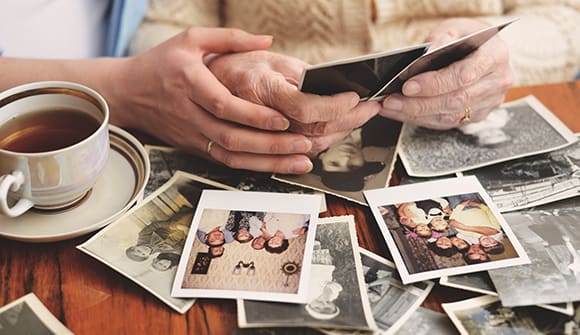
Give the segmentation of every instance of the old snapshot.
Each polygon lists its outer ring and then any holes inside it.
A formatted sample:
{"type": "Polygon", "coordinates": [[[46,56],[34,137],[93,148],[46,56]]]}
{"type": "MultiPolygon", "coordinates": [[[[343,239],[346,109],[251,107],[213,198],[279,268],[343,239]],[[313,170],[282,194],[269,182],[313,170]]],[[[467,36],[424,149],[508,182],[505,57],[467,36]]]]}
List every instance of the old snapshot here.
{"type": "Polygon", "coordinates": [[[366,205],[363,194],[364,190],[384,187],[388,185],[394,166],[401,127],[401,123],[378,116],[372,119],[362,127],[354,130],[342,141],[331,146],[313,159],[314,168],[310,173],[301,175],[284,175],[277,174],[272,177],[280,181],[308,188],[335,195],[361,204],[366,205]]]}
{"type": "Polygon", "coordinates": [[[408,175],[416,177],[434,177],[473,169],[514,159],[547,152],[563,148],[577,141],[577,137],[555,116],[532,95],[518,100],[504,104],[499,108],[491,112],[485,120],[478,122],[471,122],[457,128],[442,132],[412,125],[408,123],[404,124],[401,136],[399,155],[408,175]]]}
{"type": "Polygon", "coordinates": [[[145,199],[141,205],[132,209],[120,219],[107,227],[77,248],[101,261],[135,282],[153,294],[178,312],[185,313],[192,305],[194,301],[190,299],[181,299],[172,297],[170,293],[177,265],[187,237],[195,208],[204,189],[220,189],[219,185],[209,180],[181,172],[177,172],[169,181],[145,199]]]}
{"type": "Polygon", "coordinates": [[[395,268],[395,264],[390,261],[360,247],[360,252],[368,298],[371,306],[373,316],[378,327],[382,335],[395,334],[412,315],[425,299],[433,287],[434,283],[430,281],[419,282],[408,285],[403,285],[395,268]]]}
{"type": "Polygon", "coordinates": [[[505,218],[522,244],[532,263],[507,269],[497,269],[489,272],[503,305],[508,306],[519,306],[576,301],[580,300],[580,233],[577,228],[580,220],[580,212],[576,209],[558,210],[557,215],[547,212],[507,213],[505,218]]]}
{"type": "Polygon", "coordinates": [[[475,175],[489,194],[500,211],[504,212],[528,208],[580,195],[580,141],[562,149],[547,153],[523,158],[465,172],[464,175],[475,175]]]}
{"type": "Polygon", "coordinates": [[[443,308],[462,335],[514,335],[545,334],[577,334],[580,329],[579,325],[580,311],[576,305],[574,316],[565,315],[560,313],[554,312],[535,306],[513,308],[502,306],[498,297],[490,296],[479,297],[452,303],[442,304],[443,308]]]}
{"type": "Polygon", "coordinates": [[[418,307],[394,334],[397,335],[450,335],[457,334],[457,330],[447,315],[427,309],[428,308],[418,307]]]}
{"type": "Polygon", "coordinates": [[[305,304],[285,304],[243,300],[238,300],[238,322],[240,327],[298,327],[337,328],[353,330],[358,329],[367,330],[376,328],[367,296],[355,230],[354,216],[341,216],[320,219],[316,233],[316,239],[312,261],[312,269],[308,282],[309,291],[307,300],[305,304]]]}
{"type": "Polygon", "coordinates": [[[449,276],[444,276],[440,278],[439,283],[441,285],[484,294],[498,296],[492,281],[487,271],[482,271],[480,272],[470,273],[461,275],[449,276]]]}
{"type": "Polygon", "coordinates": [[[525,252],[493,203],[475,177],[465,177],[431,181],[419,184],[412,184],[366,191],[365,195],[401,276],[402,281],[406,284],[423,280],[530,263],[525,252]]]}
{"type": "Polygon", "coordinates": [[[182,258],[178,266],[172,291],[172,296],[179,297],[250,298],[260,300],[302,303],[307,300],[307,286],[317,221],[321,200],[321,195],[205,190],[202,195],[193,218],[192,227],[187,238],[182,258]]]}
{"type": "Polygon", "coordinates": [[[40,335],[73,335],[73,333],[53,315],[34,293],[29,293],[5,305],[0,307],[0,334],[4,334],[9,335],[13,334],[40,335]]]}

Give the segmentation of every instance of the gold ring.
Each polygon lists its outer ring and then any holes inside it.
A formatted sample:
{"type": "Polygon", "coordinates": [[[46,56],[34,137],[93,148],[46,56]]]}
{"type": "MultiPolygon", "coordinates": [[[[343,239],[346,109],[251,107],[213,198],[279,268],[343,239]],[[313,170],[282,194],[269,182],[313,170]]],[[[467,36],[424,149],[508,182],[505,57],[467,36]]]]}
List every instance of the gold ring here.
{"type": "Polygon", "coordinates": [[[206,153],[209,154],[210,154],[210,152],[214,143],[212,140],[209,140],[209,141],[206,148],[206,153]]]}
{"type": "Polygon", "coordinates": [[[465,109],[465,113],[463,117],[460,121],[462,123],[466,123],[470,121],[471,119],[472,114],[472,110],[471,107],[467,106],[465,109]]]}

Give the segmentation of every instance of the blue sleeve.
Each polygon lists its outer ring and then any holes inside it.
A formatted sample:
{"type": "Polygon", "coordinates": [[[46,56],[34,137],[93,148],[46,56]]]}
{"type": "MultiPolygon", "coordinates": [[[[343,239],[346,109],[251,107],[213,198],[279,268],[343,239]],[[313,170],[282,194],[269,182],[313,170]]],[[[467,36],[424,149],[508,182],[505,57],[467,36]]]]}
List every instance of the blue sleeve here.
{"type": "Polygon", "coordinates": [[[199,230],[196,230],[196,235],[202,243],[205,243],[205,235],[206,235],[203,231],[199,230]]]}
{"type": "Polygon", "coordinates": [[[115,57],[125,56],[128,46],[133,35],[143,18],[146,12],[148,5],[148,0],[113,0],[108,20],[108,28],[106,38],[105,55],[115,57]]]}
{"type": "Polygon", "coordinates": [[[233,241],[234,239],[233,234],[234,234],[233,232],[226,229],[223,229],[222,231],[224,235],[224,237],[225,243],[229,243],[233,241]]]}

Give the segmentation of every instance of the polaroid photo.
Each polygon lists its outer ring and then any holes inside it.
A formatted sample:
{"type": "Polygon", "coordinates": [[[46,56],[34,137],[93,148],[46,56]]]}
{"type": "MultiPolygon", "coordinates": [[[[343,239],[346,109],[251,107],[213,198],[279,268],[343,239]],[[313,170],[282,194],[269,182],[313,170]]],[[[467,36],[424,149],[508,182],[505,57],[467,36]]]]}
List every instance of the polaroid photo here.
{"type": "Polygon", "coordinates": [[[52,334],[57,335],[74,335],[71,331],[57,319],[39,299],[34,293],[29,293],[1,307],[0,308],[0,334],[7,334],[48,335],[52,334]]]}
{"type": "Polygon", "coordinates": [[[172,308],[180,313],[185,313],[193,304],[195,300],[175,298],[171,296],[171,289],[176,270],[190,227],[195,209],[204,189],[221,189],[222,185],[200,177],[177,171],[172,178],[145,199],[140,206],[133,208],[117,221],[102,230],[77,248],[107,265],[144,288],[172,308]]]}
{"type": "Polygon", "coordinates": [[[361,204],[366,205],[363,193],[366,189],[382,188],[388,185],[394,168],[401,127],[400,122],[377,116],[370,120],[363,126],[354,130],[342,141],[331,146],[312,160],[314,167],[310,173],[299,175],[287,175],[275,174],[273,178],[280,181],[309,188],[330,194],[361,204]]]}
{"type": "MultiPolygon", "coordinates": [[[[248,170],[232,169],[225,166],[190,154],[172,147],[145,145],[145,148],[148,153],[151,164],[151,175],[145,189],[145,195],[154,192],[158,187],[166,182],[177,171],[184,171],[216,182],[220,184],[224,185],[223,189],[231,190],[252,191],[285,193],[304,194],[320,193],[307,188],[282,182],[272,179],[272,173],[262,173],[248,170]]],[[[327,210],[325,198],[323,196],[320,213],[327,210]]]]}
{"type": "Polygon", "coordinates": [[[464,172],[463,175],[475,175],[483,186],[501,212],[513,211],[541,205],[580,195],[580,141],[559,150],[509,161],[482,168],[464,172]]]}
{"type": "Polygon", "coordinates": [[[577,228],[580,220],[580,211],[575,209],[562,209],[554,213],[541,211],[521,213],[517,212],[504,214],[504,217],[519,240],[532,262],[530,264],[513,267],[509,269],[496,269],[488,271],[503,305],[508,307],[560,303],[580,300],[580,233],[577,228]]]}
{"type": "Polygon", "coordinates": [[[238,300],[238,322],[240,327],[244,328],[267,327],[299,327],[336,328],[349,329],[349,334],[356,329],[363,330],[374,330],[376,327],[370,307],[364,280],[353,216],[339,216],[319,219],[316,234],[316,239],[312,261],[312,270],[307,282],[309,289],[306,304],[289,304],[273,303],[245,300],[238,300]]]}
{"type": "Polygon", "coordinates": [[[512,231],[475,177],[455,178],[365,191],[366,198],[395,262],[404,284],[445,276],[462,274],[529,263],[528,257],[512,231]]]}
{"type": "Polygon", "coordinates": [[[457,302],[441,304],[453,323],[462,335],[472,335],[511,334],[515,335],[542,334],[574,334],[580,331],[580,309],[575,305],[574,316],[570,316],[548,310],[535,306],[509,308],[502,305],[498,297],[490,296],[482,296],[457,302]]]}
{"type": "Polygon", "coordinates": [[[563,148],[578,141],[577,137],[553,114],[532,95],[521,99],[504,104],[490,113],[486,120],[478,122],[471,122],[457,128],[445,131],[429,129],[405,123],[402,130],[399,148],[399,155],[407,173],[414,177],[433,177],[470,170],[510,160],[548,152],[563,148]]]}
{"type": "Polygon", "coordinates": [[[237,298],[298,303],[304,303],[307,299],[307,287],[319,209],[321,201],[321,195],[205,190],[202,195],[194,215],[191,229],[186,240],[182,258],[178,266],[172,290],[172,297],[186,297],[237,298]],[[199,264],[200,259],[208,265],[199,264]]]}

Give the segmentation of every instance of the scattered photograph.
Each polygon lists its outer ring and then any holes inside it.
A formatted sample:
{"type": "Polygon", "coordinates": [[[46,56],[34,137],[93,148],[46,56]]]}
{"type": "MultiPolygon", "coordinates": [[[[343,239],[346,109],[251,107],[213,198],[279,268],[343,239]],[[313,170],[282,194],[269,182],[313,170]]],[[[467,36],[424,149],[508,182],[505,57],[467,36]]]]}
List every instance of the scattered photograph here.
{"type": "Polygon", "coordinates": [[[349,333],[356,329],[376,329],[367,294],[358,246],[353,215],[319,219],[317,228],[312,261],[312,269],[308,282],[309,291],[307,300],[305,304],[291,304],[273,303],[245,300],[238,300],[238,320],[239,326],[244,328],[255,327],[308,327],[349,329],[349,333]]]}
{"type": "Polygon", "coordinates": [[[182,258],[178,266],[172,291],[173,297],[249,298],[259,300],[303,303],[307,301],[307,282],[309,274],[316,227],[321,200],[321,195],[204,190],[193,217],[192,227],[186,240],[182,258]]]}
{"type": "Polygon", "coordinates": [[[415,126],[409,123],[404,124],[401,135],[399,155],[408,175],[416,177],[434,177],[473,169],[514,159],[561,149],[577,141],[577,137],[554,115],[533,96],[528,96],[521,99],[503,104],[501,107],[491,112],[485,120],[478,122],[471,122],[457,128],[446,131],[434,130],[415,126]]]}
{"type": "Polygon", "coordinates": [[[388,185],[394,166],[401,127],[400,122],[377,116],[368,121],[363,127],[355,129],[342,141],[331,146],[313,159],[314,168],[311,173],[300,175],[284,175],[277,174],[272,177],[280,181],[309,188],[341,197],[360,204],[366,205],[363,193],[364,190],[384,187],[388,185]]]}
{"type": "Polygon", "coordinates": [[[185,313],[193,304],[195,300],[174,298],[170,293],[177,266],[189,232],[195,208],[204,189],[220,189],[221,185],[203,178],[178,171],[169,181],[147,197],[138,207],[134,207],[121,218],[98,233],[77,248],[104,263],[138,284],[180,313],[185,313]]]}
{"type": "Polygon", "coordinates": [[[475,175],[483,186],[501,212],[513,211],[540,205],[580,195],[580,141],[559,150],[543,154],[531,156],[465,172],[464,175],[475,175]]]}
{"type": "Polygon", "coordinates": [[[473,292],[485,294],[494,296],[498,296],[492,281],[487,271],[482,271],[480,272],[470,273],[461,275],[447,276],[440,277],[439,284],[443,286],[451,287],[473,292]]]}
{"type": "Polygon", "coordinates": [[[505,335],[558,334],[578,334],[580,330],[580,313],[579,304],[574,306],[574,315],[570,316],[544,309],[536,306],[518,307],[504,307],[498,297],[486,295],[479,297],[452,303],[442,304],[443,308],[462,335],[505,335]]]}
{"type": "Polygon", "coordinates": [[[568,302],[580,300],[580,232],[577,227],[580,220],[580,209],[563,209],[556,212],[530,211],[523,213],[516,212],[504,214],[504,217],[511,227],[531,260],[530,264],[513,267],[509,269],[497,269],[488,271],[503,305],[509,307],[568,302]]]}
{"type": "Polygon", "coordinates": [[[459,333],[447,315],[442,313],[436,312],[426,308],[420,307],[415,310],[407,320],[393,335],[452,335],[459,333]]]}
{"type": "MultiPolygon", "coordinates": [[[[204,159],[171,147],[146,145],[145,148],[148,153],[151,164],[151,175],[145,190],[145,196],[153,192],[160,186],[164,184],[177,171],[184,171],[216,182],[223,185],[223,189],[247,191],[276,192],[279,193],[299,193],[311,194],[316,193],[311,189],[285,183],[272,179],[272,174],[238,169],[232,169],[221,164],[204,159]]],[[[323,202],[321,208],[321,212],[326,211],[326,204],[323,197],[323,202]]]]}
{"type": "Polygon", "coordinates": [[[445,276],[462,274],[529,263],[528,257],[512,231],[475,177],[470,176],[365,191],[365,195],[397,267],[404,284],[445,276]]]}
{"type": "Polygon", "coordinates": [[[20,298],[19,298],[4,306],[0,307],[0,334],[7,335],[19,334],[34,335],[72,335],[74,334],[54,316],[38,298],[34,293],[30,293],[20,298]]]}

